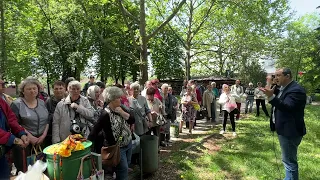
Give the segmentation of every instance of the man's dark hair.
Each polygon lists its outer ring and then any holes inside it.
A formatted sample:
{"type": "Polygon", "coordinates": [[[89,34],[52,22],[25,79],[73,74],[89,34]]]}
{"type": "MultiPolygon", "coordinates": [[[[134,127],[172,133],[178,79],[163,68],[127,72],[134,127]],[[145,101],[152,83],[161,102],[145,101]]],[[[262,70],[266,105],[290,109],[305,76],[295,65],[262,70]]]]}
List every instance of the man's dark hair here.
{"type": "Polygon", "coordinates": [[[65,88],[65,83],[62,81],[58,80],[57,82],[56,80],[52,86],[53,89],[54,87],[55,86],[64,86],[65,88]]]}
{"type": "Polygon", "coordinates": [[[154,95],[155,93],[155,89],[151,87],[147,89],[146,94],[147,95],[154,95]]]}
{"type": "Polygon", "coordinates": [[[103,82],[99,81],[95,83],[97,84],[96,85],[103,89],[107,88],[106,87],[106,86],[103,82]]]}
{"type": "Polygon", "coordinates": [[[284,76],[289,75],[290,80],[292,77],[292,73],[290,69],[288,68],[283,68],[282,71],[282,73],[284,76]]]}
{"type": "Polygon", "coordinates": [[[65,82],[66,87],[65,85],[66,89],[67,90],[68,85],[71,81],[75,81],[76,79],[73,77],[68,77],[65,81],[65,82]]]}
{"type": "Polygon", "coordinates": [[[116,84],[113,86],[119,87],[117,88],[123,89],[124,87],[124,86],[120,84],[116,84]]]}

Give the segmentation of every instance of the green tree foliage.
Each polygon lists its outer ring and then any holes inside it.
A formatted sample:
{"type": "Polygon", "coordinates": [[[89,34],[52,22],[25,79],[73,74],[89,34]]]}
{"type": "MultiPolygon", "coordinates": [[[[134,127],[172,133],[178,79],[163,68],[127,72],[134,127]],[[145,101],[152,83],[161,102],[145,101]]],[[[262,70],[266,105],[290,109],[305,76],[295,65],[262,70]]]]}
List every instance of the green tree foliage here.
{"type": "Polygon", "coordinates": [[[183,66],[182,62],[184,58],[184,53],[180,42],[172,32],[169,28],[165,28],[160,31],[150,43],[151,55],[152,64],[154,69],[154,75],[159,79],[182,79],[184,75],[183,66]]]}
{"type": "Polygon", "coordinates": [[[261,64],[258,62],[260,61],[252,61],[250,64],[246,65],[246,69],[241,69],[241,72],[245,72],[237,75],[237,78],[241,79],[242,83],[246,85],[247,85],[251,82],[256,86],[257,83],[260,82],[264,85],[265,85],[267,73],[263,68],[262,70],[261,64]]]}
{"type": "MultiPolygon", "coordinates": [[[[89,26],[102,43],[109,49],[116,53],[127,57],[132,59],[135,63],[139,65],[140,81],[143,84],[148,78],[148,44],[151,39],[171,20],[187,0],[183,0],[177,4],[171,14],[162,22],[158,26],[153,29],[149,29],[149,25],[147,25],[147,20],[148,16],[147,12],[146,1],[145,0],[133,1],[135,2],[130,1],[116,0],[118,1],[99,0],[93,0],[86,4],[81,0],[76,0],[81,6],[88,21],[89,26]],[[94,24],[94,20],[95,14],[90,13],[90,10],[88,10],[87,5],[92,5],[97,3],[106,4],[106,3],[117,4],[119,10],[121,15],[122,15],[122,19],[128,30],[131,38],[131,42],[135,49],[139,51],[139,55],[137,58],[137,54],[121,50],[109,44],[110,40],[102,36],[98,28],[94,24]],[[138,27],[138,31],[136,31],[135,27],[138,27]]],[[[121,19],[117,19],[118,22],[121,19]]]]}
{"type": "Polygon", "coordinates": [[[202,36],[198,36],[198,40],[202,43],[195,52],[202,54],[193,60],[195,66],[191,67],[191,71],[195,74],[205,74],[224,75],[226,70],[230,70],[240,74],[246,73],[245,70],[249,68],[254,61],[259,61],[260,58],[264,56],[270,56],[273,49],[273,42],[278,39],[288,20],[288,16],[287,14],[289,10],[287,0],[267,1],[268,0],[256,1],[244,0],[246,1],[233,1],[217,2],[213,8],[213,13],[209,18],[202,36]],[[203,67],[202,72],[199,72],[199,66],[203,67]]]}
{"type": "Polygon", "coordinates": [[[11,0],[6,1],[2,1],[4,9],[4,20],[5,46],[2,46],[4,52],[6,51],[7,58],[5,59],[1,58],[1,61],[5,67],[0,67],[5,70],[4,78],[7,80],[16,82],[16,84],[20,83],[21,79],[33,74],[36,70],[33,61],[37,54],[37,50],[35,34],[38,28],[37,23],[32,22],[32,19],[37,20],[37,17],[34,12],[34,7],[30,6],[30,4],[25,1],[11,0]]]}
{"type": "Polygon", "coordinates": [[[276,63],[277,67],[287,67],[291,68],[295,80],[297,80],[305,86],[310,93],[316,88],[320,87],[320,79],[319,75],[320,69],[319,53],[320,45],[319,41],[320,33],[316,29],[320,23],[320,16],[316,14],[308,14],[290,23],[287,28],[287,33],[285,37],[278,43],[277,59],[276,63]],[[303,72],[302,76],[299,75],[299,72],[303,72]]]}
{"type": "MultiPolygon", "coordinates": [[[[117,4],[113,3],[113,1],[90,1],[90,3],[86,4],[79,2],[83,11],[85,16],[84,21],[90,28],[94,34],[93,35],[95,40],[93,47],[97,53],[96,54],[97,58],[96,60],[95,67],[103,82],[109,77],[111,77],[118,83],[119,78],[123,83],[125,78],[130,74],[133,76],[133,80],[137,78],[137,63],[131,58],[127,56],[129,55],[135,57],[136,54],[138,54],[132,43],[129,31],[122,19],[121,13],[117,4]]],[[[133,31],[139,28],[136,26],[132,26],[133,31]]],[[[136,10],[130,8],[131,13],[135,13],[136,10]]]]}
{"type": "Polygon", "coordinates": [[[75,77],[76,79],[80,79],[80,75],[87,64],[88,59],[94,54],[90,50],[92,44],[90,30],[86,27],[85,27],[79,11],[80,7],[70,1],[58,1],[52,0],[46,1],[40,0],[36,0],[35,5],[38,9],[41,19],[42,27],[37,37],[39,52],[38,65],[49,75],[53,75],[56,79],[57,75],[61,75],[63,80],[71,76],[75,77]]]}

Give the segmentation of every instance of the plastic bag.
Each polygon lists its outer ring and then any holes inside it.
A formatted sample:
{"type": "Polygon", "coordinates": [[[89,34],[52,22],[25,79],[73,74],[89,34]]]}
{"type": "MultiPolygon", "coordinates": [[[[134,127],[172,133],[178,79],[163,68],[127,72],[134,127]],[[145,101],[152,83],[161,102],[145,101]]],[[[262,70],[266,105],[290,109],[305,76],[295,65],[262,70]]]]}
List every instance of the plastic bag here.
{"type": "Polygon", "coordinates": [[[134,152],[134,149],[138,147],[140,144],[140,138],[137,134],[133,133],[133,134],[135,138],[135,140],[132,140],[132,149],[134,152]]]}
{"type": "Polygon", "coordinates": [[[47,164],[45,162],[38,160],[33,166],[29,165],[28,167],[28,171],[25,173],[19,172],[19,174],[16,179],[17,180],[49,180],[49,178],[45,175],[43,173],[46,169],[47,168],[47,164]]]}

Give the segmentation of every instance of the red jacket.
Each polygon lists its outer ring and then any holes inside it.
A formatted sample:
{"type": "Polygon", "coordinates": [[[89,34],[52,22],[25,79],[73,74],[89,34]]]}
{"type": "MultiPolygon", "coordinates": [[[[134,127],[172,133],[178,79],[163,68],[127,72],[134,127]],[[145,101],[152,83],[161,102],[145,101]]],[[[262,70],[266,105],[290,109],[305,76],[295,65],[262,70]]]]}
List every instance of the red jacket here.
{"type": "Polygon", "coordinates": [[[160,100],[162,104],[163,97],[162,97],[158,88],[156,88],[155,91],[154,97],[160,100]]]}
{"type": "Polygon", "coordinates": [[[21,127],[18,123],[17,117],[16,116],[11,109],[7,103],[1,98],[0,99],[0,106],[1,110],[5,116],[7,120],[9,128],[10,128],[11,132],[5,131],[7,130],[0,129],[0,144],[4,145],[5,144],[10,145],[8,146],[12,145],[15,136],[20,138],[22,135],[26,135],[24,128],[21,127]],[[10,139],[12,142],[8,142],[10,139]]]}
{"type": "Polygon", "coordinates": [[[197,87],[196,90],[196,94],[198,103],[201,104],[202,100],[201,92],[197,87]]]}

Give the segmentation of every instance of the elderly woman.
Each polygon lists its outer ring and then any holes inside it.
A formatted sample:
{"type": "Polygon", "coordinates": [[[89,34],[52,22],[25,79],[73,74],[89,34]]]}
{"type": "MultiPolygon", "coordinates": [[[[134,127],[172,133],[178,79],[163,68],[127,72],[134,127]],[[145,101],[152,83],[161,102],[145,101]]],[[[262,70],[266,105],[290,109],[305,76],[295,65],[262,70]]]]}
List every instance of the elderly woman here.
{"type": "MultiPolygon", "coordinates": [[[[157,124],[157,119],[159,115],[164,115],[164,108],[162,102],[157,98],[155,98],[155,96],[156,90],[153,88],[151,87],[147,89],[146,93],[148,106],[150,107],[152,119],[151,117],[150,122],[150,130],[145,134],[150,135],[152,131],[153,135],[160,137],[160,126],[161,125],[157,124]]],[[[161,139],[159,139],[159,146],[161,143],[161,139]]],[[[164,146],[166,145],[164,144],[163,144],[164,146]]]]}
{"type": "Polygon", "coordinates": [[[128,99],[130,92],[129,94],[125,86],[123,86],[120,84],[115,84],[114,86],[118,87],[119,88],[123,91],[123,95],[121,97],[121,104],[123,105],[122,108],[124,108],[129,109],[130,107],[129,101],[128,99]]]}
{"type": "Polygon", "coordinates": [[[101,93],[100,88],[99,86],[95,85],[91,86],[90,86],[87,91],[87,97],[91,105],[94,109],[98,109],[103,108],[103,103],[99,98],[101,93]]]}
{"type": "Polygon", "coordinates": [[[81,91],[81,85],[79,81],[71,81],[68,85],[68,90],[69,94],[66,98],[61,100],[57,105],[53,117],[52,140],[53,143],[57,143],[62,141],[66,139],[70,134],[81,134],[87,138],[90,132],[89,126],[89,122],[94,118],[94,110],[89,101],[86,97],[80,95],[81,91]],[[75,127],[77,126],[81,127],[78,129],[75,127]]]}
{"type": "Polygon", "coordinates": [[[164,139],[168,144],[170,141],[170,124],[172,121],[173,102],[173,98],[171,94],[170,94],[168,90],[169,86],[168,84],[164,83],[161,87],[161,88],[163,95],[164,110],[164,117],[165,117],[167,122],[164,126],[163,128],[164,130],[162,134],[164,134],[164,139]]]}
{"type": "MultiPolygon", "coordinates": [[[[44,102],[38,98],[40,88],[40,84],[38,80],[31,77],[29,77],[22,81],[22,82],[19,86],[19,95],[20,97],[15,100],[11,105],[13,111],[17,117],[19,124],[24,128],[28,138],[31,144],[26,149],[26,156],[31,154],[32,145],[40,145],[44,147],[46,146],[43,143],[47,135],[49,127],[49,123],[48,118],[49,114],[44,102]]],[[[19,146],[13,149],[14,162],[18,170],[18,171],[22,171],[23,166],[22,159],[22,150],[19,146]]]]}
{"type": "Polygon", "coordinates": [[[100,97],[101,91],[99,86],[95,85],[91,86],[90,86],[87,91],[87,97],[89,101],[95,112],[94,113],[94,122],[92,123],[95,123],[100,116],[101,111],[103,108],[103,101],[101,101],[100,97]]]}
{"type": "Polygon", "coordinates": [[[212,85],[210,84],[207,85],[207,90],[204,91],[203,96],[203,107],[205,107],[207,111],[207,120],[210,121],[214,121],[215,116],[214,111],[214,103],[213,105],[214,99],[215,97],[213,92],[212,89],[212,85]]]}
{"type": "Polygon", "coordinates": [[[265,102],[265,98],[266,98],[264,93],[263,92],[262,90],[261,92],[262,84],[263,83],[259,82],[257,84],[257,89],[256,87],[255,91],[254,95],[255,93],[256,105],[257,109],[256,110],[256,116],[259,117],[260,113],[260,103],[262,107],[262,109],[267,117],[269,117],[269,114],[266,108],[265,102]]]}
{"type": "Polygon", "coordinates": [[[172,98],[173,109],[172,112],[172,121],[171,121],[172,123],[176,121],[177,117],[177,111],[179,107],[179,103],[177,98],[173,95],[173,91],[172,87],[169,86],[168,89],[168,93],[171,94],[172,98]]]}
{"type": "Polygon", "coordinates": [[[149,130],[149,126],[148,121],[151,120],[151,112],[147,103],[147,102],[146,98],[140,95],[139,96],[140,90],[140,86],[138,83],[134,83],[130,85],[130,88],[132,92],[132,96],[128,97],[130,106],[134,114],[135,122],[135,127],[134,125],[135,133],[139,136],[141,136],[145,134],[149,130]]]}
{"type": "Polygon", "coordinates": [[[130,123],[130,121],[134,121],[133,117],[128,113],[123,110],[120,106],[121,104],[120,99],[124,92],[118,87],[112,86],[113,87],[108,87],[103,91],[103,96],[107,105],[99,118],[97,123],[94,127],[88,139],[94,141],[102,129],[105,133],[105,139],[107,143],[107,146],[115,145],[119,138],[122,137],[122,140],[118,143],[120,143],[120,158],[121,158],[120,162],[116,167],[115,171],[117,180],[123,180],[128,179],[128,165],[130,164],[132,151],[132,141],[131,132],[128,126],[130,123]]]}
{"type": "Polygon", "coordinates": [[[196,91],[192,88],[193,87],[189,85],[186,87],[186,91],[185,93],[182,97],[181,99],[182,109],[182,119],[180,123],[180,133],[182,133],[183,122],[189,122],[189,133],[192,134],[193,124],[195,121],[196,115],[196,111],[193,105],[198,103],[196,96],[197,95],[193,92],[196,91]]]}
{"type": "Polygon", "coordinates": [[[246,98],[245,113],[246,114],[248,113],[248,109],[250,114],[252,112],[253,104],[255,96],[255,88],[253,87],[253,83],[250,82],[248,87],[246,88],[245,92],[246,98]],[[250,109],[249,107],[250,105],[250,109]]]}
{"type": "Polygon", "coordinates": [[[231,123],[232,126],[233,136],[236,136],[235,128],[235,121],[234,117],[238,110],[237,109],[237,105],[235,99],[237,96],[236,94],[232,94],[231,95],[229,86],[225,84],[223,84],[222,88],[223,92],[220,97],[219,99],[219,103],[222,105],[222,109],[224,114],[223,125],[223,130],[220,131],[220,134],[224,134],[226,130],[226,124],[228,116],[229,114],[231,123]]]}

